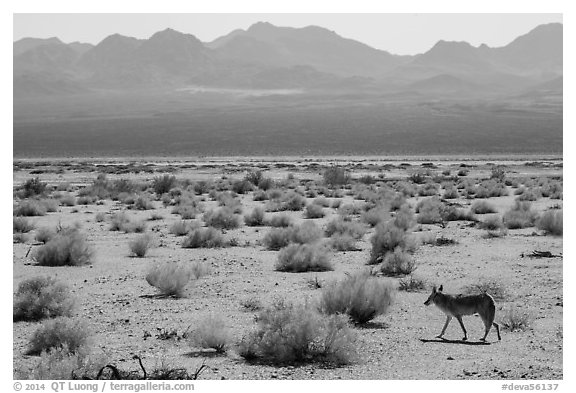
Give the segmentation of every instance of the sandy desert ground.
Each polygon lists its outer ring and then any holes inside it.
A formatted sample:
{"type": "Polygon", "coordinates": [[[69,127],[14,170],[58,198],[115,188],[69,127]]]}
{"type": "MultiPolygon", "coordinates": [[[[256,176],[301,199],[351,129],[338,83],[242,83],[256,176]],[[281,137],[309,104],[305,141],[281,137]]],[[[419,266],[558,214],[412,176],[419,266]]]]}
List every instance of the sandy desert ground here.
{"type": "MultiPolygon", "coordinates": [[[[183,237],[170,234],[170,227],[182,217],[172,213],[174,206],[164,206],[158,195],[145,190],[154,209],[137,210],[124,203],[108,199],[70,206],[58,206],[55,212],[27,218],[36,227],[13,245],[13,274],[14,292],[21,281],[37,276],[55,277],[68,285],[77,300],[74,317],[86,321],[91,331],[92,352],[104,354],[108,362],[126,370],[140,370],[134,355],[140,356],[148,369],[162,362],[192,371],[204,362],[208,367],[199,378],[208,379],[563,379],[563,281],[562,236],[553,236],[536,227],[509,229],[503,237],[486,238],[487,231],[471,221],[449,221],[442,225],[417,223],[408,231],[417,238],[449,238],[457,242],[450,245],[421,244],[413,254],[417,267],[412,276],[425,281],[426,287],[412,292],[397,290],[388,312],[363,326],[351,327],[357,336],[358,357],[353,363],[337,367],[315,363],[276,366],[245,361],[234,347],[256,325],[254,312],[242,305],[256,299],[265,307],[280,297],[291,302],[315,304],[326,285],[351,273],[379,267],[367,266],[374,229],[365,223],[366,233],[357,243],[359,251],[329,251],[333,271],[290,273],[274,270],[279,251],[268,250],[261,241],[271,227],[241,225],[238,229],[223,230],[225,239],[235,239],[234,247],[182,249],[183,237]],[[484,327],[478,315],[463,318],[470,340],[462,342],[459,324],[453,319],[443,341],[435,339],[446,319],[438,308],[423,306],[432,285],[443,285],[447,293],[460,293],[466,286],[490,281],[505,292],[497,300],[496,321],[501,322],[511,308],[526,314],[530,324],[526,330],[510,331],[502,327],[502,340],[498,342],[494,330],[488,337],[488,345],[479,345],[484,327]],[[76,223],[95,251],[93,263],[85,266],[39,267],[33,257],[41,245],[33,239],[40,227],[72,226],[76,223]],[[148,270],[157,263],[168,261],[185,263],[202,262],[209,267],[209,273],[188,285],[183,298],[157,297],[158,291],[144,280],[148,270]],[[160,333],[174,331],[180,336],[214,313],[224,318],[230,334],[228,350],[222,354],[196,347],[185,339],[163,337],[160,333]],[[123,210],[132,221],[146,221],[146,232],[152,234],[156,244],[143,259],[130,255],[129,242],[142,234],[109,230],[113,215],[123,210]],[[552,252],[553,258],[530,258],[534,250],[552,252]],[[97,213],[104,213],[104,221],[96,222],[97,213]],[[162,218],[149,221],[152,214],[162,218]]],[[[323,173],[331,163],[323,160],[256,161],[252,160],[205,160],[193,161],[98,161],[82,160],[14,161],[14,207],[23,202],[17,193],[26,180],[38,176],[41,181],[65,191],[50,191],[46,197],[77,195],[81,189],[93,183],[99,173],[106,172],[108,181],[127,179],[135,183],[152,184],[154,178],[166,174],[189,180],[190,187],[199,181],[224,184],[243,179],[248,172],[261,169],[265,177],[272,178],[284,191],[291,187],[304,194],[309,205],[325,191],[323,173]]],[[[426,183],[458,183],[465,180],[476,184],[490,177],[495,164],[504,164],[508,195],[483,199],[495,207],[497,213],[477,215],[479,221],[504,213],[514,205],[518,188],[543,189],[538,183],[544,180],[562,185],[562,160],[461,161],[447,160],[379,161],[375,159],[338,162],[353,178],[334,196],[327,196],[330,205],[323,208],[324,218],[306,219],[303,211],[266,212],[267,217],[286,213],[296,225],[309,220],[322,228],[339,216],[339,209],[330,207],[337,198],[344,205],[366,205],[357,197],[361,190],[393,187],[400,181],[411,183],[409,176],[422,172],[426,183]],[[373,175],[375,184],[362,184],[359,177],[373,175]],[[456,176],[464,168],[466,176],[456,176]]],[[[34,368],[40,357],[25,355],[31,335],[43,321],[13,323],[13,357],[15,373],[34,368]]],[[[561,194],[559,199],[540,196],[530,204],[539,215],[550,209],[562,209],[561,194]]],[[[237,195],[244,216],[258,206],[266,207],[267,201],[253,201],[256,190],[237,195]]],[[[460,189],[460,197],[442,201],[468,211],[477,198],[466,198],[460,189]]],[[[197,196],[206,211],[219,207],[207,192],[197,196]]],[[[417,195],[405,198],[412,210],[426,197],[417,195]]],[[[378,280],[389,281],[396,287],[405,277],[376,276],[378,280]]],[[[362,213],[350,215],[353,221],[362,222],[362,213]]],[[[193,220],[203,225],[202,212],[193,220]]],[[[438,195],[443,196],[444,186],[439,186],[438,195]]]]}

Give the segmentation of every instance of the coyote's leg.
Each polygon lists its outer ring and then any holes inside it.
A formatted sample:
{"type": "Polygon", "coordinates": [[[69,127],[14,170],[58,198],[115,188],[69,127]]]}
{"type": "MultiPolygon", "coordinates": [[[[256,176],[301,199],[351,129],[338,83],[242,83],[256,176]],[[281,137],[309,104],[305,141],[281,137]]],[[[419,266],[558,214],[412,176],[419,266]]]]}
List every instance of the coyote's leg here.
{"type": "Polygon", "coordinates": [[[462,340],[465,341],[467,340],[467,333],[463,323],[462,318],[461,316],[456,316],[457,319],[464,333],[464,336],[462,340]]]}
{"type": "Polygon", "coordinates": [[[441,332],[438,336],[435,337],[439,338],[443,338],[443,336],[453,316],[447,315],[446,321],[444,326],[441,332]]]}
{"type": "Polygon", "coordinates": [[[500,325],[495,322],[493,322],[493,325],[496,329],[499,342],[501,339],[500,331],[499,326],[500,325]]]}

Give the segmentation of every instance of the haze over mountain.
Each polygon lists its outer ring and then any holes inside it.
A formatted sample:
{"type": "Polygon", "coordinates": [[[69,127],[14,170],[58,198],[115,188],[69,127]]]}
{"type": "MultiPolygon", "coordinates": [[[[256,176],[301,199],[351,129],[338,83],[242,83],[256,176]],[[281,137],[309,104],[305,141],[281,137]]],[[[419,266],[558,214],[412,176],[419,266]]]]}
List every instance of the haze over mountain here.
{"type": "MultiPolygon", "coordinates": [[[[210,128],[225,116],[231,123],[221,125],[228,132],[233,132],[237,120],[250,131],[255,141],[279,136],[269,127],[257,132],[261,124],[274,124],[287,113],[297,116],[310,116],[310,122],[300,126],[309,131],[300,136],[303,144],[317,137],[318,129],[341,126],[330,123],[336,113],[358,114],[357,122],[350,125],[357,133],[369,132],[375,140],[365,135],[366,144],[350,149],[406,152],[414,149],[414,141],[395,142],[377,150],[378,132],[383,113],[399,114],[396,105],[413,108],[401,120],[393,121],[389,126],[403,129],[412,122],[411,116],[434,121],[422,123],[422,127],[432,126],[439,116],[470,120],[475,116],[486,120],[487,132],[493,132],[504,123],[513,139],[532,144],[527,150],[542,148],[538,138],[527,139],[516,127],[530,128],[540,123],[555,130],[555,147],[546,150],[561,151],[562,77],[563,73],[562,24],[556,23],[539,26],[501,47],[473,46],[468,43],[440,41],[424,53],[413,56],[399,56],[341,36],[317,25],[302,28],[280,27],[260,21],[245,30],[239,29],[208,43],[203,43],[194,36],[169,29],[157,32],[147,39],[138,39],[115,34],[109,36],[96,45],[75,42],[67,44],[55,37],[47,39],[25,38],[13,43],[14,84],[15,154],[20,148],[19,141],[29,143],[48,122],[66,122],[66,128],[80,117],[107,121],[111,119],[130,118],[167,130],[171,127],[186,127],[186,122],[174,126],[173,118],[221,116],[217,121],[210,120],[210,128]],[[160,118],[168,123],[155,123],[160,118]],[[489,124],[502,120],[500,125],[489,124]]],[[[181,149],[188,135],[197,136],[196,130],[191,134],[181,133],[170,145],[181,149]]],[[[419,129],[419,135],[434,138],[439,131],[419,129]]],[[[226,154],[239,146],[234,144],[213,152],[226,154]]],[[[333,147],[319,146],[319,150],[340,151],[335,139],[333,147]]],[[[206,145],[188,151],[205,153],[212,146],[206,145]]],[[[480,141],[487,144],[483,151],[494,149],[496,141],[480,141]]],[[[287,150],[299,152],[301,146],[296,144],[287,150]]],[[[55,134],[51,134],[43,143],[51,144],[55,134]]],[[[249,154],[251,149],[247,143],[242,153],[249,154]]],[[[461,146],[473,141],[462,137],[461,146]]],[[[43,149],[37,145],[34,155],[43,149]]],[[[325,134],[325,139],[337,135],[325,134]]]]}

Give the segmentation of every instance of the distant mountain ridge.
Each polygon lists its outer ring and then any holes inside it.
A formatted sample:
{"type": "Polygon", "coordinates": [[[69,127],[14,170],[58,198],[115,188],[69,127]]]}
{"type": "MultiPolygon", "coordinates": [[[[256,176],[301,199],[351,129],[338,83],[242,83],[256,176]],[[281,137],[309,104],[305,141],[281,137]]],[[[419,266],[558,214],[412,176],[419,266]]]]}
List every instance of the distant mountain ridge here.
{"type": "MultiPolygon", "coordinates": [[[[203,43],[194,36],[169,29],[158,32],[145,40],[113,34],[96,45],[77,43],[66,44],[55,37],[46,39],[24,38],[13,43],[14,83],[14,97],[50,95],[65,95],[102,89],[169,88],[197,85],[229,87],[329,89],[349,90],[360,89],[388,89],[416,91],[426,94],[441,91],[457,94],[474,94],[475,90],[484,92],[495,91],[513,94],[556,79],[563,76],[562,24],[556,23],[538,26],[503,47],[491,48],[485,45],[475,47],[465,42],[440,41],[425,53],[414,56],[399,56],[341,36],[325,28],[314,26],[300,28],[280,27],[261,21],[244,30],[239,29],[208,43],[203,43]]],[[[557,90],[562,84],[552,84],[557,90]]]]}

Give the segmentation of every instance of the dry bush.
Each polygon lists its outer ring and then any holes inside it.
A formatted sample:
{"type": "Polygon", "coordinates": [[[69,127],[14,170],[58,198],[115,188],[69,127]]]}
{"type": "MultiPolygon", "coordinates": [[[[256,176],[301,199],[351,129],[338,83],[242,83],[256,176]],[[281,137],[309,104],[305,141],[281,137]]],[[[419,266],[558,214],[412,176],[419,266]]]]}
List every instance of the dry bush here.
{"type": "Polygon", "coordinates": [[[38,201],[34,200],[26,200],[28,201],[23,201],[16,206],[14,210],[14,216],[42,216],[46,215],[47,211],[46,207],[38,201]]]}
{"type": "Polygon", "coordinates": [[[361,224],[357,222],[351,221],[346,221],[340,217],[330,220],[327,225],[325,231],[325,236],[331,237],[336,234],[337,235],[345,235],[351,237],[355,239],[361,239],[366,232],[366,228],[361,224]]]}
{"type": "Polygon", "coordinates": [[[165,174],[165,175],[154,178],[152,186],[154,191],[157,195],[161,195],[169,192],[172,188],[176,187],[177,182],[175,176],[165,174]]]}
{"type": "Polygon", "coordinates": [[[504,286],[495,280],[489,279],[482,279],[481,281],[468,285],[463,288],[463,293],[469,295],[487,293],[497,300],[505,300],[508,295],[506,291],[504,286]]]}
{"type": "Polygon", "coordinates": [[[28,179],[21,187],[19,194],[22,198],[27,198],[42,195],[46,192],[47,184],[39,179],[38,177],[28,179]]]}
{"type": "Polygon", "coordinates": [[[270,218],[265,220],[265,225],[274,227],[278,228],[283,227],[288,227],[292,225],[292,220],[288,215],[284,214],[277,214],[275,215],[274,215],[270,218]]]}
{"type": "Polygon", "coordinates": [[[27,233],[34,229],[34,224],[27,219],[23,217],[13,217],[13,233],[27,233]]]}
{"type": "Polygon", "coordinates": [[[371,276],[366,272],[349,275],[341,281],[335,282],[323,288],[319,308],[324,314],[347,314],[355,324],[363,324],[387,312],[392,303],[394,291],[394,286],[390,283],[371,276]]]}
{"type": "Polygon", "coordinates": [[[234,229],[240,227],[240,216],[234,213],[234,211],[228,207],[223,207],[216,210],[212,210],[205,213],[203,219],[207,225],[214,228],[223,229],[234,229]]]}
{"type": "Polygon", "coordinates": [[[78,348],[75,353],[71,353],[65,344],[62,348],[54,348],[48,351],[42,352],[38,361],[31,369],[27,370],[19,369],[15,370],[15,379],[22,380],[66,380],[89,379],[94,379],[100,369],[106,365],[108,361],[104,356],[91,356],[89,348],[85,347],[78,348]]]}
{"type": "Polygon", "coordinates": [[[345,316],[339,315],[323,316],[312,308],[299,305],[294,305],[278,301],[270,307],[260,312],[257,318],[258,325],[257,329],[244,336],[238,347],[238,353],[247,360],[254,360],[279,365],[319,362],[341,365],[350,363],[357,359],[356,337],[345,316]]]}
{"type": "Polygon", "coordinates": [[[181,220],[172,224],[169,229],[169,232],[177,236],[184,236],[188,234],[192,230],[200,228],[200,224],[198,222],[194,221],[190,222],[190,221],[181,220]]]}
{"type": "Polygon", "coordinates": [[[50,277],[34,277],[20,282],[14,296],[13,307],[13,321],[37,321],[46,318],[52,318],[60,316],[71,316],[74,308],[74,300],[68,287],[64,284],[50,277]]]}
{"type": "Polygon", "coordinates": [[[293,229],[291,228],[273,228],[267,232],[263,239],[263,243],[267,249],[272,250],[278,250],[287,246],[291,242],[291,238],[293,229]]]}
{"type": "Polygon", "coordinates": [[[305,213],[305,218],[312,219],[323,218],[325,215],[325,213],[322,207],[322,206],[315,204],[311,204],[306,206],[305,213]]]}
{"type": "Polygon", "coordinates": [[[514,206],[503,215],[503,221],[508,229],[517,229],[529,227],[533,226],[537,218],[537,213],[531,210],[531,206],[530,202],[526,202],[516,201],[514,206]]]}
{"type": "Polygon", "coordinates": [[[66,348],[70,353],[74,353],[84,347],[88,345],[89,332],[88,327],[83,321],[66,317],[57,317],[57,318],[45,321],[33,334],[30,340],[28,349],[26,354],[31,355],[39,355],[43,352],[55,349],[61,349],[66,348]]]}
{"type": "Polygon", "coordinates": [[[530,188],[526,189],[523,189],[522,191],[516,199],[519,201],[535,201],[541,198],[542,196],[539,190],[534,188],[530,188]]]}
{"type": "Polygon", "coordinates": [[[146,223],[143,221],[132,222],[125,212],[115,213],[111,220],[110,227],[110,231],[121,231],[127,233],[140,233],[145,232],[146,228],[146,223]]]}
{"type": "Polygon", "coordinates": [[[200,324],[193,329],[189,337],[191,345],[207,349],[214,349],[217,353],[221,353],[225,352],[230,340],[230,334],[225,322],[224,318],[218,315],[212,314],[200,322],[200,324]]]}
{"type": "Polygon", "coordinates": [[[455,199],[459,197],[460,196],[458,191],[456,187],[452,186],[448,187],[445,187],[445,190],[442,197],[445,199],[455,199]]]}
{"type": "Polygon", "coordinates": [[[258,311],[262,309],[262,305],[260,300],[256,297],[250,297],[252,298],[245,299],[241,302],[241,306],[242,306],[244,310],[250,311],[255,312],[253,311],[258,311]]]}
{"type": "Polygon", "coordinates": [[[190,231],[187,236],[184,240],[182,244],[182,248],[218,248],[226,246],[226,242],[221,232],[213,228],[197,228],[190,231]]]}
{"type": "Polygon", "coordinates": [[[563,210],[549,210],[542,214],[540,218],[537,220],[536,225],[538,229],[543,230],[547,233],[556,236],[563,236],[563,210]]]}
{"type": "Polygon", "coordinates": [[[528,312],[520,310],[516,308],[509,308],[504,314],[500,322],[503,328],[511,332],[524,331],[528,330],[531,326],[533,321],[532,315],[528,312]]]}
{"type": "Polygon", "coordinates": [[[319,240],[323,237],[323,233],[322,229],[313,222],[305,222],[300,225],[291,227],[291,242],[302,244],[313,243],[319,240]]]}
{"type": "Polygon", "coordinates": [[[417,205],[416,210],[418,214],[417,222],[423,224],[431,224],[440,223],[443,221],[441,213],[443,206],[442,202],[437,198],[433,197],[421,200],[417,205]]]}
{"type": "Polygon", "coordinates": [[[392,221],[395,226],[406,231],[412,227],[416,222],[416,220],[413,212],[409,205],[403,204],[396,213],[392,221]]]}
{"type": "Polygon", "coordinates": [[[489,203],[485,201],[477,201],[473,203],[471,207],[471,211],[475,214],[485,214],[496,213],[496,210],[494,206],[489,203]]]}
{"type": "Polygon", "coordinates": [[[93,248],[87,243],[83,235],[76,229],[66,229],[61,231],[44,245],[38,248],[33,258],[42,266],[78,266],[91,264],[94,254],[93,248]]]}
{"type": "Polygon", "coordinates": [[[285,210],[290,211],[300,211],[306,206],[306,202],[305,198],[301,195],[295,192],[288,192],[282,199],[281,206],[280,210],[285,211],[285,210]]]}
{"type": "Polygon", "coordinates": [[[362,250],[357,246],[357,240],[353,237],[349,235],[343,234],[336,234],[331,237],[329,244],[331,248],[337,251],[358,251],[362,250]]]}
{"type": "Polygon", "coordinates": [[[247,226],[263,226],[265,222],[265,213],[263,208],[261,207],[255,207],[250,214],[244,216],[244,221],[247,226]]]}
{"type": "Polygon", "coordinates": [[[250,182],[246,180],[238,180],[233,182],[231,187],[232,191],[238,194],[245,194],[253,190],[254,188],[253,184],[250,182]]]}
{"type": "Polygon", "coordinates": [[[136,199],[134,203],[134,209],[141,210],[150,210],[154,209],[154,204],[147,196],[141,195],[136,198],[136,199]]]}
{"type": "Polygon", "coordinates": [[[153,266],[146,275],[146,281],[152,286],[158,289],[163,296],[170,296],[179,298],[184,296],[184,290],[191,280],[195,280],[200,278],[208,273],[206,266],[198,262],[182,264],[171,262],[167,262],[153,266]]]}
{"type": "Polygon", "coordinates": [[[65,194],[67,195],[62,195],[59,199],[61,205],[64,206],[69,206],[67,207],[75,206],[77,202],[75,197],[74,196],[70,194],[65,194]]]}
{"type": "Polygon", "coordinates": [[[318,245],[300,244],[291,244],[280,250],[276,264],[275,269],[279,271],[288,272],[329,271],[334,269],[332,266],[325,248],[318,245]]]}
{"type": "Polygon", "coordinates": [[[144,234],[137,237],[129,242],[129,246],[131,253],[140,258],[144,257],[150,248],[153,247],[154,240],[151,234],[144,234]]]}
{"type": "Polygon", "coordinates": [[[331,187],[344,185],[349,183],[351,178],[349,173],[347,172],[345,168],[336,166],[331,167],[326,169],[323,174],[324,182],[327,186],[331,187]]]}
{"type": "Polygon", "coordinates": [[[101,222],[105,221],[106,217],[106,214],[102,212],[100,212],[96,214],[95,219],[96,222],[101,222]]]}
{"type": "Polygon", "coordinates": [[[380,206],[371,209],[363,213],[361,219],[364,222],[368,224],[372,227],[374,227],[390,218],[389,208],[380,206]]]}
{"type": "Polygon", "coordinates": [[[315,205],[318,205],[326,208],[331,206],[330,201],[325,197],[318,197],[314,199],[312,203],[315,205]]]}
{"type": "Polygon", "coordinates": [[[393,223],[389,222],[378,225],[371,239],[372,246],[370,255],[369,264],[376,264],[382,262],[388,253],[393,253],[399,246],[401,250],[410,251],[414,249],[416,245],[413,239],[407,235],[406,230],[396,227],[393,223]]]}
{"type": "Polygon", "coordinates": [[[414,278],[411,274],[409,277],[405,278],[399,280],[399,290],[407,292],[417,292],[426,289],[426,281],[418,278],[414,278]]]}
{"type": "Polygon", "coordinates": [[[505,228],[504,224],[500,216],[494,215],[496,216],[491,216],[478,223],[478,227],[481,229],[489,230],[490,231],[501,230],[505,228]]]}
{"type": "Polygon", "coordinates": [[[380,270],[384,275],[389,276],[401,276],[411,274],[413,273],[417,266],[414,259],[411,255],[404,251],[398,246],[393,253],[389,253],[385,256],[382,264],[380,270]]]}

